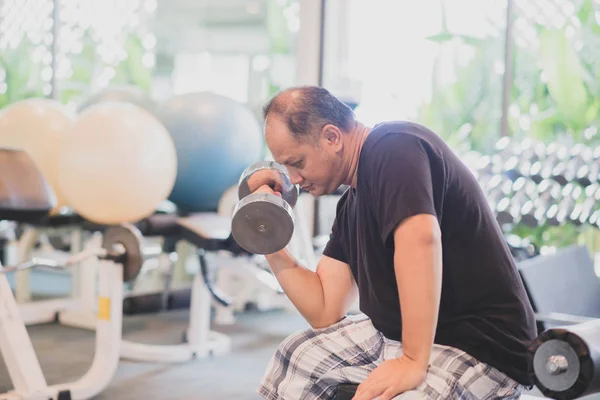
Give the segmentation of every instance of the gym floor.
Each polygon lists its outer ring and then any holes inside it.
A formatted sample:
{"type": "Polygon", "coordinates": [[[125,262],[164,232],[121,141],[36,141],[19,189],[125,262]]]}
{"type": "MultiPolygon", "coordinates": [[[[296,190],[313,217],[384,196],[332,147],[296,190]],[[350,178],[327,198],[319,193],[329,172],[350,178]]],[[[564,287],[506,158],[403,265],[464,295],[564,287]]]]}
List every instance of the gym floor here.
{"type": "MultiPolygon", "coordinates": [[[[121,360],[118,371],[107,389],[95,399],[123,399],[200,400],[204,399],[235,400],[260,400],[255,391],[271,357],[283,339],[295,332],[308,328],[308,324],[297,312],[275,311],[268,312],[248,311],[237,315],[233,325],[212,325],[213,330],[227,334],[232,340],[232,351],[227,354],[180,364],[143,363],[121,360]]],[[[27,327],[49,385],[77,380],[86,373],[93,360],[95,332],[53,324],[47,324],[27,327]]],[[[189,310],[178,310],[157,314],[123,316],[123,339],[150,344],[181,344],[182,335],[188,324],[189,310]]],[[[64,295],[69,289],[69,280],[60,274],[37,271],[32,275],[32,291],[50,297],[64,295]]],[[[0,394],[13,388],[2,358],[0,356],[0,394]]],[[[538,390],[533,390],[529,395],[542,397],[538,390]]],[[[600,400],[600,395],[585,398],[587,400],[600,400]]]]}
{"type": "MultiPolygon", "coordinates": [[[[119,369],[111,384],[97,399],[137,399],[186,400],[190,399],[251,400],[260,399],[255,390],[270,358],[280,342],[288,335],[309,325],[297,314],[282,312],[248,312],[238,316],[235,324],[227,326],[214,326],[214,330],[228,334],[232,339],[233,351],[227,354],[182,364],[155,364],[121,361],[119,369]]],[[[55,324],[28,327],[30,334],[48,383],[53,384],[76,380],[84,374],[91,364],[94,352],[94,332],[66,327],[55,324]]],[[[144,316],[127,316],[124,320],[124,338],[144,343],[179,344],[188,320],[188,311],[173,311],[164,314],[144,316]]],[[[0,357],[0,394],[12,388],[4,363],[0,357]]]]}
{"type": "MultiPolygon", "coordinates": [[[[214,326],[215,330],[228,334],[233,340],[233,349],[231,353],[182,364],[158,364],[121,361],[117,374],[107,389],[96,399],[149,399],[174,400],[209,399],[232,400],[258,400],[255,390],[270,358],[280,342],[291,333],[308,327],[307,323],[297,314],[280,311],[268,312],[248,312],[238,315],[235,324],[226,326],[214,326]]],[[[31,336],[49,385],[75,380],[83,375],[92,363],[94,347],[94,332],[66,327],[55,324],[28,327],[31,336]]],[[[165,314],[124,317],[124,338],[144,343],[173,344],[179,343],[183,330],[187,327],[188,311],[172,311],[165,314]]],[[[5,366],[0,358],[0,394],[10,389],[11,385],[5,366]]],[[[592,396],[588,400],[600,400],[600,396],[592,396]]],[[[529,395],[540,396],[539,392],[533,391],[529,395]]]]}

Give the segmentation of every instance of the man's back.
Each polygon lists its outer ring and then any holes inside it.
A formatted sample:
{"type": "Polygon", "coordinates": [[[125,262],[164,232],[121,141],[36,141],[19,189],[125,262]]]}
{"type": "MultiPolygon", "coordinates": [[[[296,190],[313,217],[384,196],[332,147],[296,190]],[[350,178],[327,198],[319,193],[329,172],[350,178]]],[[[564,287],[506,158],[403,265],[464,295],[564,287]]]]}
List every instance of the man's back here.
{"type": "Polygon", "coordinates": [[[398,224],[410,216],[422,213],[435,215],[441,225],[443,253],[443,283],[436,343],[456,347],[493,366],[522,383],[529,384],[527,347],[536,336],[534,316],[523,285],[498,225],[482,191],[473,175],[439,137],[422,126],[406,122],[379,124],[371,131],[362,148],[359,162],[357,187],[349,189],[340,200],[330,240],[324,254],[348,263],[359,287],[361,310],[371,318],[374,326],[390,339],[402,340],[402,323],[394,267],[394,252],[393,233],[398,224]]]}

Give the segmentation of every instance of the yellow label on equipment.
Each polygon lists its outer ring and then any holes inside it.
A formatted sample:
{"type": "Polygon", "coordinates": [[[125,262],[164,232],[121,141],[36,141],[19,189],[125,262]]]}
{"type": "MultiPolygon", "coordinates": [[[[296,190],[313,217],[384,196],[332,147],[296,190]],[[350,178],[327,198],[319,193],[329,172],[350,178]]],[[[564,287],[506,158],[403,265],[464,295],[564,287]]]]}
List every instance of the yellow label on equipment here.
{"type": "Polygon", "coordinates": [[[110,298],[106,297],[100,297],[99,299],[98,310],[98,319],[107,321],[110,320],[111,314],[110,309],[111,303],[110,298]]]}

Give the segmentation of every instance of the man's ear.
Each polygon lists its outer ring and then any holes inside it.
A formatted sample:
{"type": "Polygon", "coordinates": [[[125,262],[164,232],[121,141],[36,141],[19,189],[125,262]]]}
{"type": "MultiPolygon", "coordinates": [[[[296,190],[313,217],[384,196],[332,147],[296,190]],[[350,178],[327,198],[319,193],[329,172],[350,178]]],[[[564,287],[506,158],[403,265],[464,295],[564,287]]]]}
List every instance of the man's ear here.
{"type": "Polygon", "coordinates": [[[326,124],[322,129],[321,136],[328,144],[332,145],[337,146],[341,145],[342,141],[342,131],[336,126],[332,124],[326,124]]]}

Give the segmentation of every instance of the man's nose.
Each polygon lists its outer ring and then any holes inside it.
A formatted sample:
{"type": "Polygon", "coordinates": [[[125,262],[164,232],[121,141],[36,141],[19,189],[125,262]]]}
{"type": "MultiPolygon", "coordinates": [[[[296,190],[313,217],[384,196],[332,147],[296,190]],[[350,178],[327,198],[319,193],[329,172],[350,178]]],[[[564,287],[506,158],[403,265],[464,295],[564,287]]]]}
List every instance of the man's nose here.
{"type": "Polygon", "coordinates": [[[295,185],[299,184],[304,180],[302,176],[291,168],[288,168],[288,172],[290,177],[291,183],[295,185]]]}

